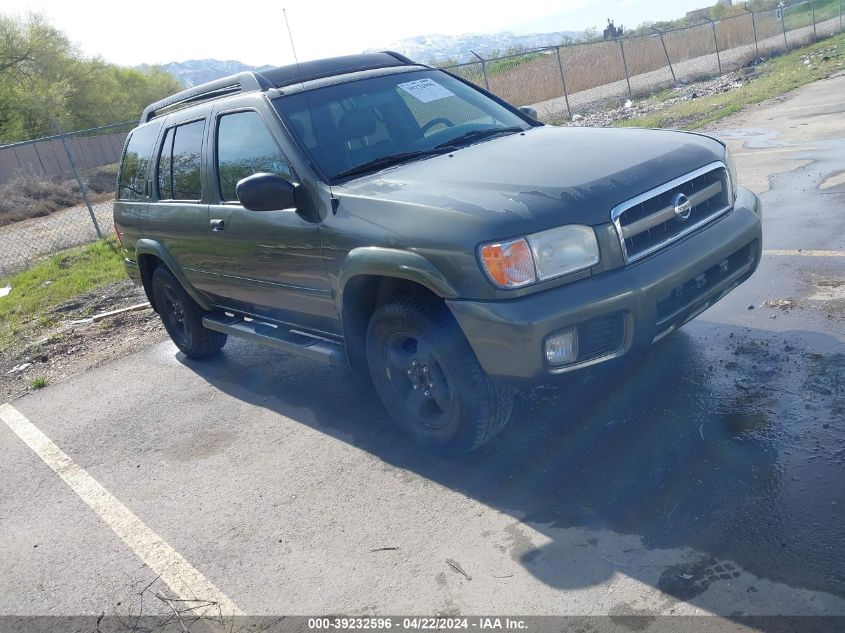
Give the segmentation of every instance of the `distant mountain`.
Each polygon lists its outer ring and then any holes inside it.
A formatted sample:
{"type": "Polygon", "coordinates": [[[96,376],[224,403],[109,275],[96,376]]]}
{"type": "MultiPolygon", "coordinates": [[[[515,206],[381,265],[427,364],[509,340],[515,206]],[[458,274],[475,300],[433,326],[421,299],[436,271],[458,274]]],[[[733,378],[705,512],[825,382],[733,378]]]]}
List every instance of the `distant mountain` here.
{"type": "MultiPolygon", "coordinates": [[[[163,69],[172,75],[186,87],[192,87],[216,79],[246,71],[259,71],[268,69],[273,67],[268,65],[262,66],[250,66],[234,60],[228,60],[224,61],[212,59],[203,59],[201,60],[190,60],[182,62],[173,62],[161,65],[163,69]]],[[[145,64],[139,67],[144,68],[149,66],[145,64]]]]}
{"type": "Polygon", "coordinates": [[[581,32],[564,31],[548,33],[517,34],[510,32],[503,32],[491,34],[433,35],[424,35],[397,41],[381,49],[372,49],[364,52],[373,52],[377,50],[390,50],[401,53],[416,61],[429,63],[450,60],[462,62],[475,60],[471,50],[484,57],[506,54],[510,49],[530,49],[557,45],[568,39],[573,39],[579,36],[581,32]]]}
{"type": "MultiPolygon", "coordinates": [[[[471,50],[485,57],[504,54],[511,49],[529,49],[557,45],[569,38],[577,37],[579,33],[566,31],[561,32],[520,35],[508,32],[489,34],[466,34],[454,36],[442,35],[424,35],[398,41],[382,48],[365,51],[370,52],[377,50],[391,50],[401,53],[418,62],[441,62],[446,60],[469,61],[474,59],[471,50]]],[[[160,65],[186,87],[192,87],[215,79],[245,71],[259,71],[269,69],[273,66],[251,66],[232,60],[201,59],[167,63],[160,65]]],[[[143,69],[149,66],[145,64],[138,67],[143,69]]]]}

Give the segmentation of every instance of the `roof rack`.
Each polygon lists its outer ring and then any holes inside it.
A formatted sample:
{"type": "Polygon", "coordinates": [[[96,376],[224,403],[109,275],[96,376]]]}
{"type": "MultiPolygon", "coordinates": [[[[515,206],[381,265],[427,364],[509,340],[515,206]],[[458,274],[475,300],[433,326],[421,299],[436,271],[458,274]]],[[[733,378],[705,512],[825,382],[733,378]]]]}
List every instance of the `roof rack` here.
{"type": "Polygon", "coordinates": [[[180,104],[186,104],[218,98],[222,96],[239,92],[264,91],[274,87],[272,83],[259,72],[243,72],[238,74],[211,81],[185,90],[148,105],[144,110],[141,117],[140,124],[145,124],[158,115],[161,110],[180,104]]]}

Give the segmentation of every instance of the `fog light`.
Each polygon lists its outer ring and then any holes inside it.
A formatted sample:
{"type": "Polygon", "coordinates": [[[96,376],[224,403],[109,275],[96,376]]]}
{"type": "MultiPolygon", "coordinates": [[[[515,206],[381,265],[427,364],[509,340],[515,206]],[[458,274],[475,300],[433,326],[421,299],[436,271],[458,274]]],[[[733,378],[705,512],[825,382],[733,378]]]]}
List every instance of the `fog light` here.
{"type": "Polygon", "coordinates": [[[577,329],[573,327],[558,331],[547,337],[545,343],[545,353],[548,363],[553,366],[559,366],[573,363],[577,360],[578,354],[578,344],[577,329]]]}

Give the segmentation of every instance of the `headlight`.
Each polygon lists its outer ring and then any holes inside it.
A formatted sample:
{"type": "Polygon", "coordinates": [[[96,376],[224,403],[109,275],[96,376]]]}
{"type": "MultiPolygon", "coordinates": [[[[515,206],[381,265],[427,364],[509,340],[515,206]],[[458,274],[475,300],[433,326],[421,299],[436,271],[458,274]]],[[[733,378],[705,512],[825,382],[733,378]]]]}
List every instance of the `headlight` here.
{"type": "Polygon", "coordinates": [[[547,280],[586,269],[598,263],[600,259],[597,240],[592,226],[568,225],[529,235],[524,238],[482,245],[479,250],[482,266],[496,286],[507,288],[516,288],[547,280]]]}
{"type": "Polygon", "coordinates": [[[729,149],[726,146],[725,151],[725,164],[727,168],[729,183],[729,187],[731,194],[730,202],[732,203],[735,201],[737,194],[737,181],[736,166],[732,155],[729,149]]]}
{"type": "Polygon", "coordinates": [[[538,279],[542,281],[582,270],[591,267],[599,262],[599,254],[598,245],[595,233],[592,227],[576,225],[568,225],[529,235],[527,239],[533,255],[538,279]]]}

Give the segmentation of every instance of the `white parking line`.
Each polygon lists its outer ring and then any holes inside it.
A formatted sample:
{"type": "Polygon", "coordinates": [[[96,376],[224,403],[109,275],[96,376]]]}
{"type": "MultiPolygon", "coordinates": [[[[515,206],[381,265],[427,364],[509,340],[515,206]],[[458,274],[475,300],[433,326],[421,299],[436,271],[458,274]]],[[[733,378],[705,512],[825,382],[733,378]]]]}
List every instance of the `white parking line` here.
{"type": "Polygon", "coordinates": [[[0,408],[0,419],[52,469],[124,542],[136,555],[174,591],[180,600],[197,601],[198,615],[216,614],[219,607],[223,615],[243,615],[241,609],[159,536],[154,532],[17,410],[9,404],[2,404],[0,408]]]}
{"type": "Polygon", "coordinates": [[[771,250],[763,250],[763,255],[776,256],[796,256],[819,257],[845,257],[845,251],[825,250],[790,249],[789,249],[775,249],[771,250]]]}

